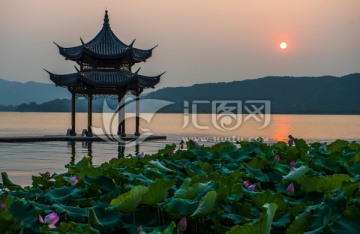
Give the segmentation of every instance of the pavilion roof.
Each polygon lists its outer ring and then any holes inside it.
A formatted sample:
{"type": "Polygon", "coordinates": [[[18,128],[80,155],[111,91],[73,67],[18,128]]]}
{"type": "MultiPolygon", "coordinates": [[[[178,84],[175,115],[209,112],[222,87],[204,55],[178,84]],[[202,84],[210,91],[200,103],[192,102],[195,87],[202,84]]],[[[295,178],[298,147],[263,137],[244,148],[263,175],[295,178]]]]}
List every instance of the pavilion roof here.
{"type": "Polygon", "coordinates": [[[126,87],[135,84],[142,88],[154,88],[155,85],[159,83],[161,77],[164,73],[154,77],[139,75],[138,72],[134,73],[127,71],[79,71],[76,73],[61,75],[54,74],[48,71],[46,71],[50,74],[50,78],[57,86],[68,87],[78,86],[81,82],[89,86],[99,88],[113,88],[126,87]]]}
{"type": "Polygon", "coordinates": [[[152,51],[156,46],[150,49],[145,50],[132,47],[134,46],[135,39],[131,44],[127,45],[120,40],[116,36],[111,29],[109,22],[108,12],[106,10],[102,29],[100,31],[93,39],[86,43],[85,44],[81,38],[82,45],[67,48],[59,46],[55,43],[58,46],[60,54],[66,58],[74,61],[81,60],[81,58],[87,55],[100,59],[119,59],[127,56],[131,58],[134,63],[142,62],[152,56],[152,51]]]}

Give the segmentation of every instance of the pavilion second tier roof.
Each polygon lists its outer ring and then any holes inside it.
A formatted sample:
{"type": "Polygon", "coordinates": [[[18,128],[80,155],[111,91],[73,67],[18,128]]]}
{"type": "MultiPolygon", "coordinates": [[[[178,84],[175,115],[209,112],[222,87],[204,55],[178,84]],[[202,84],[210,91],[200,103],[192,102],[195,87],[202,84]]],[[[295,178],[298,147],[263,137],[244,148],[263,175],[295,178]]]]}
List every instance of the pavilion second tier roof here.
{"type": "Polygon", "coordinates": [[[127,87],[132,85],[136,85],[142,88],[154,88],[155,85],[159,83],[162,74],[154,77],[144,76],[137,73],[133,73],[126,71],[83,71],[75,73],[63,75],[57,75],[47,71],[50,75],[50,79],[58,86],[67,87],[74,87],[83,84],[90,87],[100,88],[114,88],[127,87]]]}
{"type": "Polygon", "coordinates": [[[135,39],[131,44],[127,45],[120,40],[116,36],[113,32],[110,27],[108,15],[106,9],[103,26],[100,32],[89,42],[85,43],[81,40],[82,45],[66,48],[60,46],[55,43],[58,47],[61,55],[68,59],[75,61],[81,60],[85,55],[91,56],[95,58],[108,60],[119,59],[126,57],[129,57],[135,63],[144,61],[152,56],[152,51],[156,46],[151,49],[145,50],[132,47],[135,41],[135,39]]]}

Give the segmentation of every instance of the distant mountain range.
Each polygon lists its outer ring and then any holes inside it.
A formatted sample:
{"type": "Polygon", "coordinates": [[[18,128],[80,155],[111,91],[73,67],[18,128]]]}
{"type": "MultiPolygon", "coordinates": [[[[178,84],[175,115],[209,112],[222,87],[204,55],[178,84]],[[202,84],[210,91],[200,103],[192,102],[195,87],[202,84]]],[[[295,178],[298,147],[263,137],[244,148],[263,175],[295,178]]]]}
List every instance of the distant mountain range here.
{"type": "Polygon", "coordinates": [[[56,87],[54,84],[49,84],[33,82],[22,83],[0,79],[0,105],[21,105],[19,104],[34,102],[38,103],[42,103],[50,101],[56,99],[70,98],[71,97],[69,93],[66,89],[56,87]]]}
{"type": "MultiPolygon", "coordinates": [[[[269,100],[271,103],[271,113],[298,114],[360,114],[360,73],[339,77],[328,76],[318,77],[266,77],[257,79],[229,82],[197,84],[189,87],[177,87],[165,88],[143,95],[142,99],[159,99],[168,101],[174,103],[161,109],[161,112],[170,113],[183,113],[184,109],[184,100],[191,104],[195,101],[203,101],[232,100],[240,100],[244,102],[248,100],[269,100]]],[[[0,106],[0,111],[39,111],[62,112],[70,111],[70,100],[66,99],[70,96],[66,89],[56,87],[50,84],[43,84],[32,82],[25,83],[25,84],[0,80],[0,106]],[[8,85],[4,89],[3,85],[8,85]]],[[[96,112],[102,111],[103,103],[103,99],[95,99],[92,109],[96,112]]],[[[211,113],[211,105],[199,105],[198,113],[211,113]]],[[[86,111],[86,100],[77,100],[77,111],[86,111]]],[[[116,107],[116,101],[111,99],[107,101],[111,108],[116,107]]],[[[144,112],[148,112],[152,109],[148,107],[144,112]]],[[[132,111],[133,107],[128,110],[132,111]]]]}

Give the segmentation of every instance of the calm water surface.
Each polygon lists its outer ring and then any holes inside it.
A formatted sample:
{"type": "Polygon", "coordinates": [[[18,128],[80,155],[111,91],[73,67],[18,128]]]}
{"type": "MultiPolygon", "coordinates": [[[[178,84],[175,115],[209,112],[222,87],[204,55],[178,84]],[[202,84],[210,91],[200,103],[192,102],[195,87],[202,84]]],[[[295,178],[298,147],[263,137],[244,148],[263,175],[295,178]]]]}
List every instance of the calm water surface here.
{"type": "MultiPolygon", "coordinates": [[[[167,135],[167,140],[143,142],[140,146],[140,150],[150,154],[155,152],[169,143],[179,143],[181,139],[195,139],[206,145],[225,140],[252,140],[257,137],[261,137],[270,142],[281,140],[286,140],[289,133],[298,138],[303,138],[308,141],[333,141],[337,139],[360,141],[360,116],[338,115],[271,115],[270,125],[261,129],[263,123],[252,119],[245,121],[245,116],[238,116],[234,122],[242,120],[240,126],[234,130],[229,131],[216,128],[213,116],[209,115],[198,115],[195,119],[184,126],[184,114],[143,114],[141,124],[142,132],[149,131],[159,135],[167,135]],[[196,124],[207,129],[200,129],[195,127],[196,124]]],[[[61,173],[66,171],[64,165],[68,163],[75,163],[87,154],[93,156],[93,164],[98,165],[119,155],[119,148],[118,143],[108,142],[96,142],[89,144],[78,142],[73,143],[67,142],[40,142],[36,143],[0,143],[0,171],[7,171],[13,181],[22,185],[27,185],[31,183],[31,176],[41,172],[61,173]]],[[[0,112],[0,136],[31,136],[54,135],[63,135],[70,126],[70,113],[20,113],[0,112]]],[[[101,128],[112,119],[112,114],[93,114],[94,128],[101,128]]],[[[85,113],[81,113],[76,116],[78,134],[87,126],[87,117],[85,113]]],[[[128,115],[126,127],[128,133],[133,133],[135,122],[132,115],[128,115]]],[[[125,155],[134,154],[135,146],[125,147],[125,155]]],[[[115,117],[111,123],[113,132],[116,132],[117,122],[115,117]]]]}

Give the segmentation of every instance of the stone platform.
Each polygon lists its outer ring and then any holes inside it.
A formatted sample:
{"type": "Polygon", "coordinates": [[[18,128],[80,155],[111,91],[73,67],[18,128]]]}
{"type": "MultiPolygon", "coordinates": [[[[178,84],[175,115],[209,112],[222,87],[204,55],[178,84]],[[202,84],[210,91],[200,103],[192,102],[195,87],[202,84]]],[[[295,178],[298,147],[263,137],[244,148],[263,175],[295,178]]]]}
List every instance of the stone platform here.
{"type": "MultiPolygon", "coordinates": [[[[29,136],[7,137],[0,137],[0,142],[7,143],[17,143],[24,142],[22,143],[31,142],[40,142],[59,141],[84,141],[93,142],[106,141],[104,136],[99,137],[99,136],[88,137],[78,136],[74,136],[54,135],[48,135],[44,136],[29,136]]],[[[166,139],[166,136],[158,135],[150,135],[152,136],[147,136],[146,139],[140,139],[145,141],[154,140],[162,140],[166,139]]],[[[132,134],[129,134],[125,137],[121,137],[121,140],[128,141],[133,141],[137,139],[138,137],[132,134]]]]}

